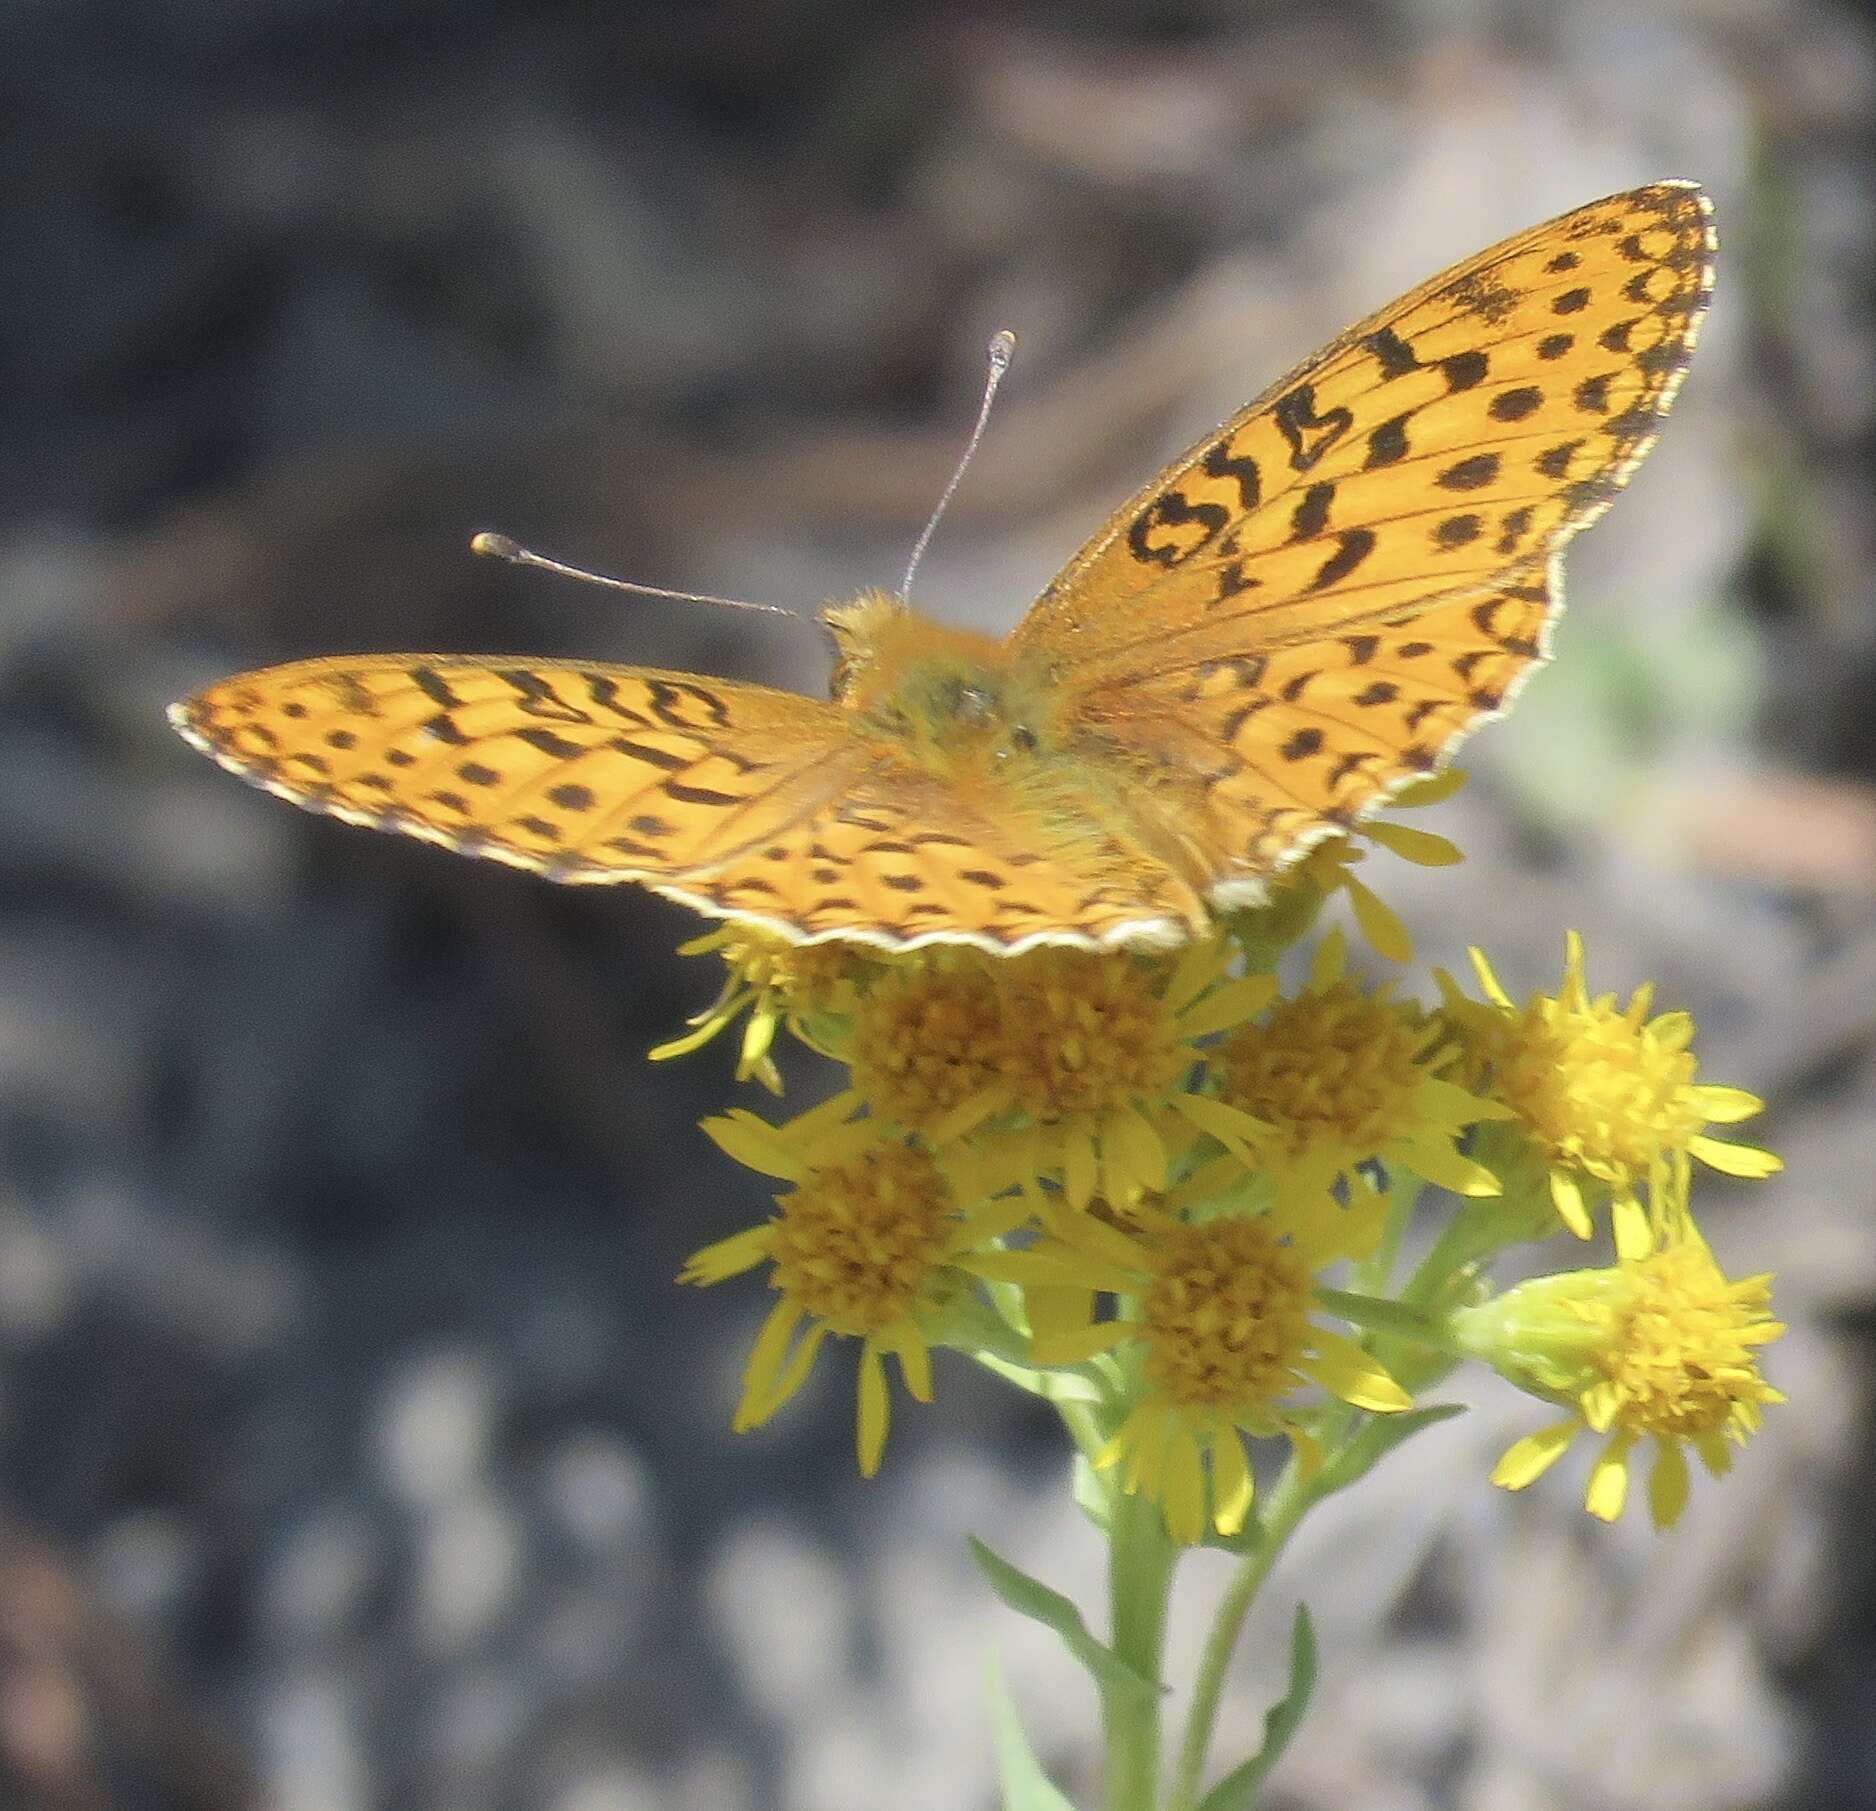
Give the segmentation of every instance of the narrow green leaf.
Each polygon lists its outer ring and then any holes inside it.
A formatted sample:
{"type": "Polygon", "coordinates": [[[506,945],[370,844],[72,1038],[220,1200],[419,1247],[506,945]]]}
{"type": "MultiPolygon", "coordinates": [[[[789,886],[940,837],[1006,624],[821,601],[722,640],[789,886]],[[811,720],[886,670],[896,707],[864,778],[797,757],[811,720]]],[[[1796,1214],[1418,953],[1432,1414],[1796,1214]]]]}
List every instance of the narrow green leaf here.
{"type": "Polygon", "coordinates": [[[1070,1800],[1049,1780],[1035,1754],[1007,1686],[1000,1663],[993,1657],[989,1666],[988,1681],[993,1723],[998,1778],[1003,1811],[1076,1811],[1070,1800]]]}
{"type": "Polygon", "coordinates": [[[1293,1625],[1290,1656],[1290,1676],[1287,1694],[1266,1714],[1263,1745],[1258,1754],[1225,1776],[1201,1800],[1197,1811],[1249,1811],[1266,1777],[1281,1756],[1302,1721],[1318,1678],[1318,1655],[1311,1622],[1306,1607],[1299,1604],[1293,1625]]]}
{"type": "Polygon", "coordinates": [[[1415,1410],[1371,1417],[1353,1438],[1330,1457],[1318,1482],[1318,1494],[1326,1495],[1358,1481],[1390,1452],[1416,1433],[1464,1412],[1463,1404],[1436,1404],[1415,1410]]]}
{"type": "Polygon", "coordinates": [[[986,1349],[977,1349],[968,1354],[979,1364],[1022,1390],[1053,1402],[1080,1402],[1100,1406],[1106,1399],[1105,1393],[1092,1378],[1074,1369],[1043,1369],[1022,1365],[986,1349]]]}
{"type": "Polygon", "coordinates": [[[1152,1701],[1163,1688],[1147,1679],[1092,1635],[1073,1601],[1010,1564],[975,1537],[969,1537],[970,1550],[994,1591],[1008,1607],[1056,1631],[1073,1656],[1087,1669],[1104,1692],[1117,1691],[1140,1700],[1152,1701]]]}

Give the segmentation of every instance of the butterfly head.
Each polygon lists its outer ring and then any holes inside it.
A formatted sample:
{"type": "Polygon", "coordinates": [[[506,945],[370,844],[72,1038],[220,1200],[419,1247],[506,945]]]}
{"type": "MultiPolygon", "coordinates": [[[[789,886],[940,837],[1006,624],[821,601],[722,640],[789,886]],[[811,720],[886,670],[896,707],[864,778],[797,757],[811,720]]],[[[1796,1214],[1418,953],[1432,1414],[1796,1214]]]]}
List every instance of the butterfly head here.
{"type": "Polygon", "coordinates": [[[920,615],[891,593],[872,591],[822,613],[836,644],[836,662],[831,682],[832,699],[856,715],[867,730],[899,747],[932,771],[950,771],[981,763],[998,764],[1031,756],[1048,741],[1053,715],[1045,686],[1031,682],[1000,641],[974,632],[948,627],[920,615]]]}

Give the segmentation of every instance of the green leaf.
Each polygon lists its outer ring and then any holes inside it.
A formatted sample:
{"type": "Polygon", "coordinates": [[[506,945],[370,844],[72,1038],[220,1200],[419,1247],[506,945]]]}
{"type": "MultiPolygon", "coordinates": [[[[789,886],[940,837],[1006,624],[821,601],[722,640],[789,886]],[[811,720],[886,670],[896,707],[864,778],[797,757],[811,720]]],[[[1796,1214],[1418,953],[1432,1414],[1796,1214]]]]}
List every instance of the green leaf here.
{"type": "Polygon", "coordinates": [[[1046,1776],[1034,1752],[1004,1678],[1000,1662],[993,1656],[989,1666],[988,1681],[993,1723],[998,1780],[1003,1811],[1076,1811],[1070,1800],[1046,1776]]]}
{"type": "Polygon", "coordinates": [[[1079,1402],[1099,1406],[1107,1400],[1106,1394],[1095,1380],[1081,1371],[1068,1369],[1041,1369],[1017,1363],[991,1351],[979,1348],[968,1353],[975,1362],[1024,1391],[1053,1402],[1079,1402]]]}
{"type": "Polygon", "coordinates": [[[1318,1677],[1318,1656],[1311,1622],[1306,1607],[1299,1604],[1293,1625],[1290,1656],[1290,1675],[1288,1693],[1266,1714],[1263,1745],[1258,1754],[1225,1776],[1201,1800],[1197,1811],[1248,1811],[1269,1772],[1275,1766],[1302,1721],[1318,1677]]]}
{"type": "Polygon", "coordinates": [[[1465,1412],[1463,1404],[1435,1404],[1421,1409],[1371,1417],[1353,1438],[1330,1457],[1316,1486],[1318,1495],[1326,1495],[1356,1482],[1397,1446],[1424,1429],[1465,1412]]]}
{"type": "Polygon", "coordinates": [[[1162,1690],[1158,1683],[1147,1679],[1092,1635],[1072,1600],[1008,1563],[975,1537],[969,1537],[970,1550],[995,1593],[1008,1607],[1054,1630],[1104,1692],[1118,1692],[1137,1701],[1153,1701],[1162,1690]]]}

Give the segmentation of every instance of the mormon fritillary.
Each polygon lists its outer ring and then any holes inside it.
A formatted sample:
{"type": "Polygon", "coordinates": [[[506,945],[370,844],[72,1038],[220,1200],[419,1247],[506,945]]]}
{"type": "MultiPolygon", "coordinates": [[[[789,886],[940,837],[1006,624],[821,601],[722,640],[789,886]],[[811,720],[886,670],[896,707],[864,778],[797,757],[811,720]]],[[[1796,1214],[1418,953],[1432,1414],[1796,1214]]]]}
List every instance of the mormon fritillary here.
{"type": "Polygon", "coordinates": [[[825,611],[839,654],[829,702],[739,682],[590,662],[414,655],[317,659],[229,678],[172,711],[177,728],[224,765],[300,805],[579,883],[641,882],[699,909],[809,941],[850,938],[892,949],[959,941],[1004,954],[1037,944],[1165,944],[1190,937],[1214,910],[1260,900],[1274,874],[1446,760],[1463,735],[1501,712],[1546,650],[1565,543],[1606,506],[1649,448],[1686,366],[1713,279],[1709,203],[1694,184],[1662,181],[1588,205],[1476,255],[1347,331],[1163,472],[1112,516],[1003,641],[940,626],[876,591],[825,611]]]}

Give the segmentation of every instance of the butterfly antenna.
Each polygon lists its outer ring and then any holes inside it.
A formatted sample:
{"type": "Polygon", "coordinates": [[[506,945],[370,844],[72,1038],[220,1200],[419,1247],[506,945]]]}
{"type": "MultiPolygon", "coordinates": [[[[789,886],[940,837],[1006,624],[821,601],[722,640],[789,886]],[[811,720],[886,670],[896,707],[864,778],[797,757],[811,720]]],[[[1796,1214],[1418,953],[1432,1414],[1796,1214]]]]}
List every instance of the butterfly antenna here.
{"type": "Polygon", "coordinates": [[[986,379],[978,417],[966,447],[914,547],[899,589],[900,598],[908,598],[915,574],[936,528],[959,485],[966,469],[984,434],[991,408],[999,386],[1012,361],[1016,343],[1015,334],[1005,328],[994,335],[988,344],[986,379]]]}
{"type": "Polygon", "coordinates": [[[475,534],[469,548],[475,554],[541,570],[628,593],[671,600],[714,605],[781,615],[799,620],[798,614],[779,605],[669,589],[626,581],[554,560],[523,547],[506,535],[485,531],[475,534]]]}

